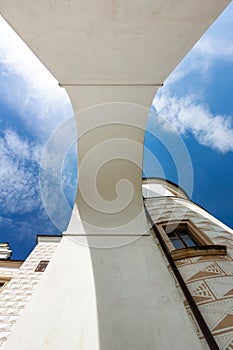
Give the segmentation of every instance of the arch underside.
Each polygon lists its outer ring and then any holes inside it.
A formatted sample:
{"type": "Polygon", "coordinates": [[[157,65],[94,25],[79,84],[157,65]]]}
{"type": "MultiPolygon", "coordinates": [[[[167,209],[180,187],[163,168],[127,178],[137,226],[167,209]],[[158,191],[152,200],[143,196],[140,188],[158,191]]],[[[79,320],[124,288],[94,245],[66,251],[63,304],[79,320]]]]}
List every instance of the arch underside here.
{"type": "Polygon", "coordinates": [[[79,185],[70,223],[45,273],[3,350],[38,350],[89,349],[94,350],[135,349],[193,349],[198,350],[202,348],[192,324],[177,293],[160,252],[149,232],[142,199],[142,168],[144,132],[149,109],[156,91],[200,37],[218,16],[230,1],[226,0],[146,0],[90,1],[62,0],[56,1],[0,0],[0,11],[3,16],[67,91],[71,99],[78,131],[79,185]]]}
{"type": "Polygon", "coordinates": [[[67,232],[71,234],[100,234],[108,228],[109,233],[132,234],[143,234],[148,230],[143,207],[141,187],[141,172],[143,156],[143,139],[148,110],[131,105],[136,104],[149,108],[158,88],[229,2],[228,0],[189,1],[177,0],[118,1],[114,2],[102,1],[87,2],[83,1],[47,1],[9,0],[0,2],[0,11],[3,16],[67,91],[70,97],[76,117],[79,140],[79,179],[89,179],[91,186],[78,186],[75,211],[78,215],[73,214],[67,232]],[[124,102],[126,107],[115,105],[111,102],[124,102]],[[101,104],[109,104],[108,108],[103,106],[92,107],[101,104]],[[93,157],[97,160],[93,169],[93,157]],[[89,111],[79,112],[92,106],[89,111]],[[108,159],[104,159],[103,154],[108,155],[108,159]],[[90,171],[95,173],[90,178],[90,171]],[[127,144],[130,151],[126,152],[127,144]],[[112,177],[113,181],[108,181],[112,177]]]}

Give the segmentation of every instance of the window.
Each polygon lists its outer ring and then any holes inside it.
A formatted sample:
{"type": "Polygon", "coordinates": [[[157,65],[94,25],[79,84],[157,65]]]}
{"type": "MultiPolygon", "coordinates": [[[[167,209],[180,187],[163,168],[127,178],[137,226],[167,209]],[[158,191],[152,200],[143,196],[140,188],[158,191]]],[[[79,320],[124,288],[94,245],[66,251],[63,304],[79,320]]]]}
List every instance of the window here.
{"type": "Polygon", "coordinates": [[[170,232],[166,232],[169,238],[176,249],[179,249],[191,247],[198,246],[199,244],[192,236],[188,228],[179,229],[179,228],[170,232]]]}
{"type": "Polygon", "coordinates": [[[161,223],[157,225],[158,231],[170,254],[175,260],[184,258],[197,256],[204,255],[226,255],[226,246],[220,245],[215,245],[209,238],[206,234],[199,229],[189,220],[185,220],[181,222],[175,221],[165,223],[161,223]]]}
{"type": "Polygon", "coordinates": [[[35,270],[35,272],[44,272],[49,262],[48,260],[42,260],[37,266],[35,270]]]}
{"type": "Polygon", "coordinates": [[[1,278],[0,276],[0,292],[3,290],[6,285],[10,280],[10,278],[3,277],[1,278]]]}

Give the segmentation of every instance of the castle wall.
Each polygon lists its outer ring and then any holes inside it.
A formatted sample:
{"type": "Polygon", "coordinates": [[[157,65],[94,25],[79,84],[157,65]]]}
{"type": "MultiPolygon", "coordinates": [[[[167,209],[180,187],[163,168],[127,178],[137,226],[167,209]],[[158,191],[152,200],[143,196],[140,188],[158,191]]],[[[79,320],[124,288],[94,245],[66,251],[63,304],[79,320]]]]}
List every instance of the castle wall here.
{"type": "Polygon", "coordinates": [[[20,268],[14,267],[6,267],[6,262],[0,262],[0,278],[7,279],[11,279],[3,288],[0,293],[0,349],[2,349],[5,343],[22,313],[38,283],[46,272],[35,272],[35,270],[41,260],[50,260],[52,257],[59,243],[41,242],[35,248],[25,261],[20,268]]]}
{"type": "MultiPolygon", "coordinates": [[[[83,349],[88,350],[149,349],[184,349],[201,350],[202,348],[193,325],[188,316],[152,235],[139,237],[135,236],[130,243],[110,249],[92,248],[82,245],[79,239],[74,237],[63,237],[43,279],[42,279],[10,337],[5,345],[4,350],[15,350],[17,343],[17,350],[44,350],[83,349]]],[[[106,240],[116,240],[116,238],[109,236],[106,240]]],[[[98,241],[100,237],[94,237],[98,241]]]]}
{"type": "MultiPolygon", "coordinates": [[[[229,350],[233,349],[233,235],[232,230],[201,208],[185,199],[168,197],[164,198],[165,197],[145,199],[146,206],[153,220],[157,224],[178,219],[181,220],[190,220],[211,239],[214,244],[221,244],[227,246],[227,255],[202,256],[190,257],[176,260],[175,262],[187,286],[218,345],[221,350],[229,350]]],[[[196,321],[184,296],[176,280],[175,281],[187,310],[195,323],[198,335],[202,343],[204,348],[209,349],[196,321]]],[[[166,259],[167,266],[172,274],[173,274],[171,269],[166,259]]]]}

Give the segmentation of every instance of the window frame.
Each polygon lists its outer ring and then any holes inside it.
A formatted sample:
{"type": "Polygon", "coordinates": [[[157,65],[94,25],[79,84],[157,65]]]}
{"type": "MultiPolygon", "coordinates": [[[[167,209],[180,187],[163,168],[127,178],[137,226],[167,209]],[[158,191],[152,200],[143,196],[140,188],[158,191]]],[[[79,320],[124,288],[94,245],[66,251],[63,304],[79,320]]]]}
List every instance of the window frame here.
{"type": "Polygon", "coordinates": [[[44,272],[46,269],[50,261],[48,260],[40,260],[40,261],[37,265],[34,271],[35,272],[44,272]]]}
{"type": "Polygon", "coordinates": [[[12,278],[2,277],[0,275],[0,283],[3,284],[1,288],[0,286],[0,293],[3,291],[10,280],[12,278]]]}
{"type": "Polygon", "coordinates": [[[170,254],[174,260],[198,256],[203,255],[227,255],[227,250],[226,246],[222,245],[218,245],[214,244],[210,238],[190,220],[181,220],[183,221],[176,220],[171,221],[161,222],[156,225],[156,226],[160,235],[164,242],[170,254]],[[170,232],[172,232],[172,229],[187,229],[191,238],[197,242],[197,245],[192,247],[176,248],[173,244],[166,232],[167,227],[170,232]]]}
{"type": "Polygon", "coordinates": [[[200,244],[192,235],[187,227],[183,227],[185,228],[177,228],[169,232],[166,232],[166,233],[174,246],[175,246],[176,249],[188,248],[189,247],[199,246],[200,244]],[[176,243],[178,243],[179,246],[178,247],[176,243]],[[187,240],[188,237],[189,243],[187,240]]]}

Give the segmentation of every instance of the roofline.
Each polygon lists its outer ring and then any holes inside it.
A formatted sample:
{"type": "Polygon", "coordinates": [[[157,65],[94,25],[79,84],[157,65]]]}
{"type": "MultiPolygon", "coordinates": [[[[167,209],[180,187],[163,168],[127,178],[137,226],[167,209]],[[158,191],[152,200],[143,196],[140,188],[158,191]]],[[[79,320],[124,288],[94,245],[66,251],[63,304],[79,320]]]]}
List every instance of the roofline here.
{"type": "Polygon", "coordinates": [[[4,259],[0,259],[0,268],[19,268],[24,262],[24,260],[16,260],[4,259]]]}
{"type": "Polygon", "coordinates": [[[61,236],[55,235],[37,235],[36,237],[36,241],[37,245],[39,243],[59,243],[61,241],[62,237],[62,234],[61,236]]]}
{"type": "Polygon", "coordinates": [[[149,182],[153,183],[153,182],[161,184],[167,185],[167,187],[174,191],[176,191],[178,195],[179,194],[184,198],[190,200],[191,200],[189,196],[184,189],[183,190],[180,186],[173,182],[169,180],[163,178],[157,177],[142,177],[142,182],[146,182],[146,180],[149,184],[149,182]]]}

